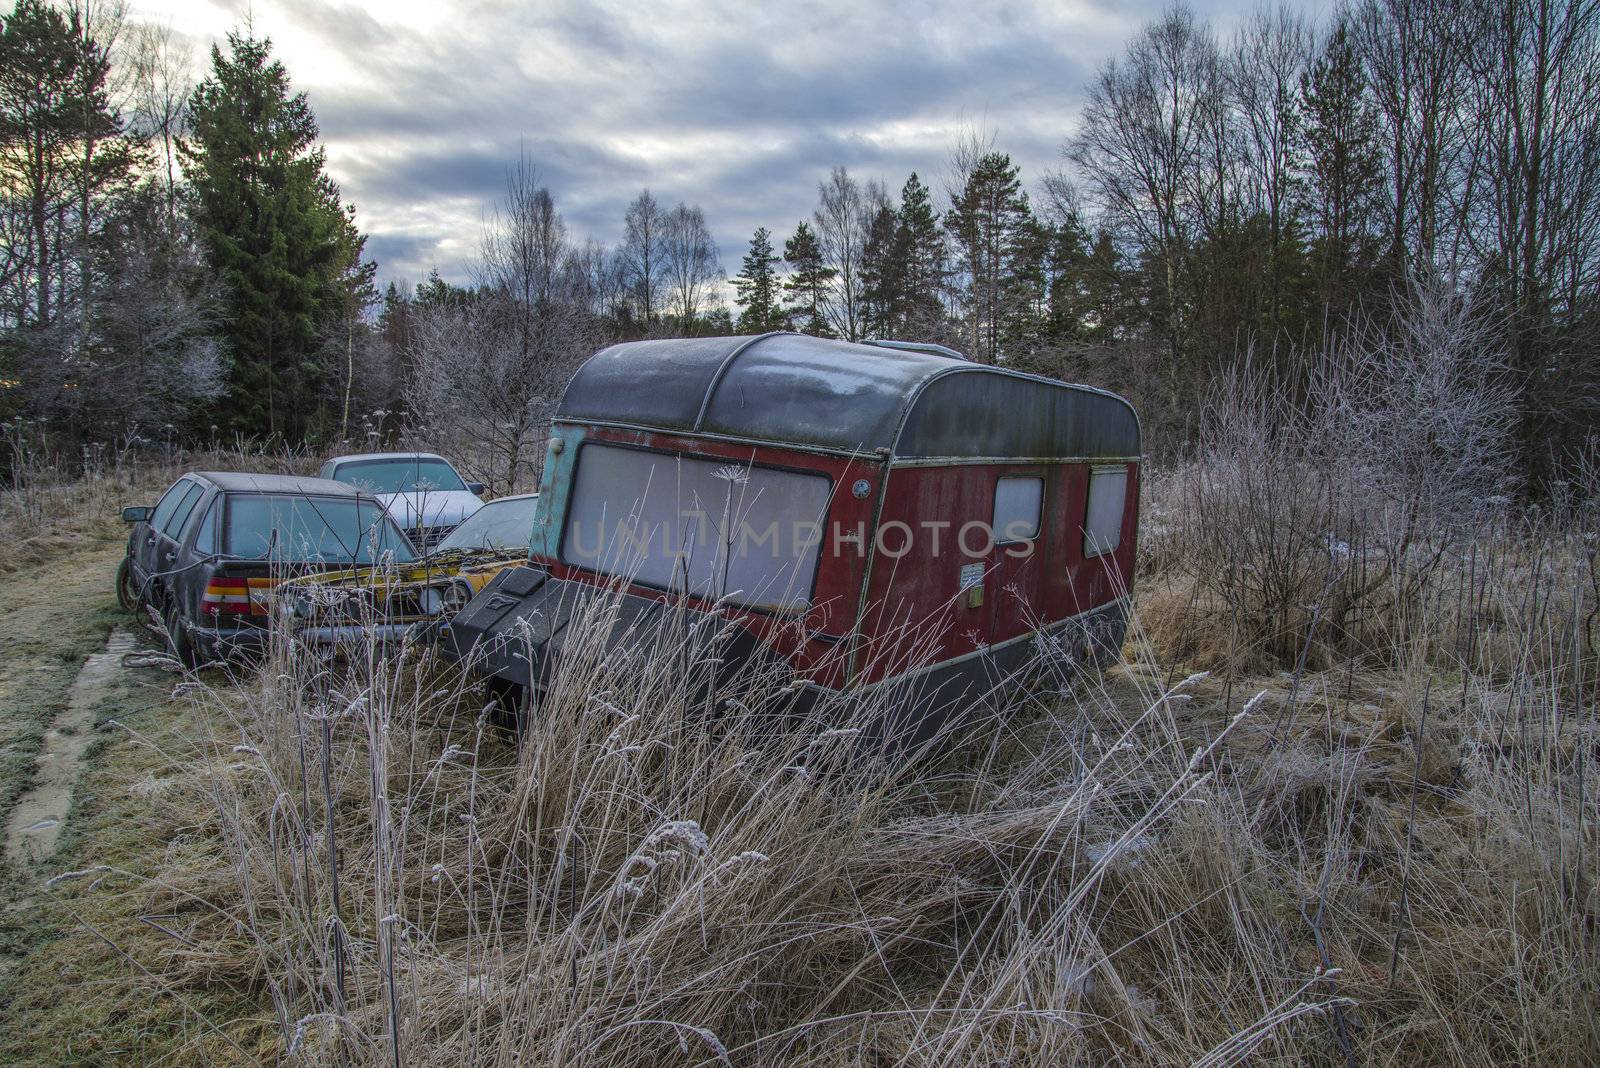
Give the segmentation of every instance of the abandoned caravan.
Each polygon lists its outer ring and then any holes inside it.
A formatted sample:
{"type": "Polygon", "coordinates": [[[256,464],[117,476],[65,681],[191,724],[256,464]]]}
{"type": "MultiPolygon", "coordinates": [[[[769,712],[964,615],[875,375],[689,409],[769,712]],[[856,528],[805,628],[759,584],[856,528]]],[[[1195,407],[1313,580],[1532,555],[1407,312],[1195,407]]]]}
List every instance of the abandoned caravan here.
{"type": "Polygon", "coordinates": [[[896,684],[899,729],[909,741],[924,739],[1027,664],[1043,640],[1082,663],[1114,656],[1122,642],[1133,575],[1141,444],[1138,417],[1125,399],[1105,391],[974,363],[943,347],[893,342],[848,343],[785,332],[752,337],[651,340],[614,345],[593,356],[571,381],[553,421],[527,564],[501,573],[453,619],[445,649],[506,686],[543,688],[566,627],[587,597],[602,589],[619,598],[615,642],[670,613],[713,613],[735,624],[741,639],[723,658],[776,657],[794,672],[803,698],[896,684]]]}

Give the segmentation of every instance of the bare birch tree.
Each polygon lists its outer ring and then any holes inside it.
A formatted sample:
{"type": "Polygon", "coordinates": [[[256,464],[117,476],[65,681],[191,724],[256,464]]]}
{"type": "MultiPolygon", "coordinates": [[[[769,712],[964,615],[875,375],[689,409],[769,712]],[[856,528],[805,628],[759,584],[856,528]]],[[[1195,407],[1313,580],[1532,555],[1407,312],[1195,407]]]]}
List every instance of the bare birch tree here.
{"type": "Polygon", "coordinates": [[[834,272],[828,284],[824,313],[835,333],[848,340],[860,340],[865,334],[861,270],[871,206],[859,183],[842,167],[834,167],[827,181],[819,183],[819,202],[813,217],[826,267],[834,272]]]}
{"type": "Polygon", "coordinates": [[[625,216],[625,236],[621,251],[627,282],[637,306],[637,316],[647,330],[657,317],[661,300],[659,292],[665,267],[666,214],[648,189],[644,189],[627,208],[625,216]]]}
{"type": "Polygon", "coordinates": [[[663,249],[663,267],[668,289],[667,301],[670,311],[679,321],[680,330],[690,332],[702,311],[713,286],[723,277],[718,251],[700,207],[681,203],[665,217],[663,249]]]}
{"type": "Polygon", "coordinates": [[[551,412],[574,368],[599,344],[600,330],[585,297],[586,285],[567,241],[565,225],[531,164],[524,157],[510,169],[505,197],[484,235],[478,290],[419,309],[412,330],[416,372],[410,404],[422,432],[457,446],[464,467],[498,493],[510,493],[537,472],[551,412]]]}

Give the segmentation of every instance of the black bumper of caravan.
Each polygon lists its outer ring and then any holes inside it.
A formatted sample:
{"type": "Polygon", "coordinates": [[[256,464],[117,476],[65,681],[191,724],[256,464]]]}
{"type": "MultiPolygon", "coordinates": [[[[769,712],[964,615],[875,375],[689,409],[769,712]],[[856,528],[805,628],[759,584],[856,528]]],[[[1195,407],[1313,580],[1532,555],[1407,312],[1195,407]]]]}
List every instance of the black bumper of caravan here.
{"type": "MultiPolygon", "coordinates": [[[[693,623],[710,617],[679,602],[638,596],[580,582],[554,579],[542,568],[522,566],[502,571],[452,619],[442,642],[444,653],[482,674],[536,690],[548,687],[550,670],[569,641],[596,643],[602,648],[584,651],[616,659],[649,654],[659,644],[681,648],[693,623]]],[[[716,641],[716,658],[732,672],[748,666],[765,656],[764,646],[740,626],[697,628],[697,642],[716,641]]]]}

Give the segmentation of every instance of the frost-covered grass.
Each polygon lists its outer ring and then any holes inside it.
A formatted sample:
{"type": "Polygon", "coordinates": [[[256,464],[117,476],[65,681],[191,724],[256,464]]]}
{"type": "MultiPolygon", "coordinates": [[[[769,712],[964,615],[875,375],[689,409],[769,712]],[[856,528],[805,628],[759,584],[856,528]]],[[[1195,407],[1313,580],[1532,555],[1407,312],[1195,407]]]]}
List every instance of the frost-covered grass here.
{"type": "MultiPolygon", "coordinates": [[[[710,681],[719,635],[670,629],[627,664],[603,652],[604,601],[578,627],[552,689],[516,740],[496,726],[481,692],[427,655],[362,655],[338,672],[286,646],[256,676],[181,687],[199,730],[145,741],[160,750],[138,775],[163,787],[139,795],[150,836],[173,843],[137,864],[95,865],[55,883],[50,893],[85,916],[113,898],[124,921],[99,928],[117,948],[106,967],[189,1022],[172,1057],[307,1064],[867,1064],[1594,1063],[1597,1037],[1594,649],[1581,624],[1594,603],[1579,580],[1535,596],[1529,573],[1583,578],[1582,540],[1513,545],[1500,533],[1492,569],[1471,572],[1472,612],[1438,595],[1433,619],[1381,654],[1260,674],[1187,674],[1136,630],[1121,665],[1091,676],[1044,668],[1018,683],[1003,710],[944,751],[916,762],[874,759],[858,729],[877,709],[821,709],[817,722],[785,730],[747,714],[784,685],[776,676],[710,681]],[[221,991],[257,1007],[210,1027],[185,1008],[221,991]]],[[[1159,632],[1208,623],[1200,595],[1177,596],[1148,574],[1146,611],[1159,632]]]]}
{"type": "Polygon", "coordinates": [[[316,471],[316,461],[305,453],[289,451],[266,452],[250,447],[190,450],[131,444],[118,449],[86,448],[73,458],[52,450],[11,424],[0,425],[0,535],[0,575],[78,552],[124,534],[119,511],[126,505],[153,505],[167,487],[187,470],[250,471],[305,474],[316,471]]]}

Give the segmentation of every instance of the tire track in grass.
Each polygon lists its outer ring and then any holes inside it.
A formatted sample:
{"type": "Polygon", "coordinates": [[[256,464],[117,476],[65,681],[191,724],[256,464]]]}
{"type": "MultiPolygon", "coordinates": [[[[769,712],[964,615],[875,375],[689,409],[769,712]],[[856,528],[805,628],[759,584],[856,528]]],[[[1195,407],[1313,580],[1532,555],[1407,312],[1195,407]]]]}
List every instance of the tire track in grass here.
{"type": "Polygon", "coordinates": [[[121,625],[114,627],[103,650],[87,657],[70,688],[66,705],[47,730],[29,784],[10,812],[5,843],[5,855],[13,861],[39,862],[53,853],[69,810],[85,756],[95,738],[96,711],[123,673],[122,658],[140,648],[132,631],[121,625]]]}

